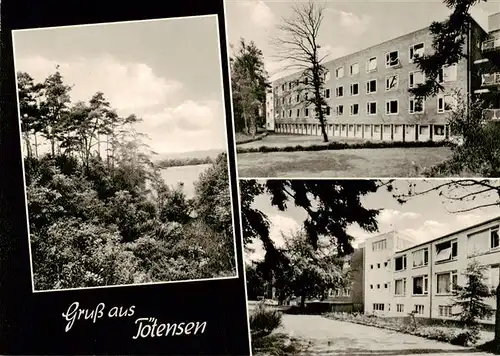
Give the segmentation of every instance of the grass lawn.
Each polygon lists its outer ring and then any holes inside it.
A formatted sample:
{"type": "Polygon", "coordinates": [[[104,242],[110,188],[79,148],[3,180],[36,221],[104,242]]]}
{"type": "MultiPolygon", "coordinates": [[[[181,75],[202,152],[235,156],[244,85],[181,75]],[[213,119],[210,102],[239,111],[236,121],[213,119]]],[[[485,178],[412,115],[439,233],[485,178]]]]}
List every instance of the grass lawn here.
{"type": "MultiPolygon", "coordinates": [[[[246,153],[237,155],[239,178],[277,177],[296,178],[300,177],[309,178],[355,177],[359,178],[376,177],[416,177],[421,176],[422,170],[438,164],[451,156],[451,150],[446,147],[426,147],[422,148],[390,148],[333,150],[301,152],[246,153]]],[[[251,144],[262,145],[262,141],[251,144]]],[[[266,145],[275,145],[267,142],[265,137],[266,145]]],[[[288,145],[293,144],[289,140],[288,145]]]]}
{"type": "MultiPolygon", "coordinates": [[[[328,144],[323,141],[322,136],[296,135],[281,135],[271,134],[261,140],[243,144],[238,145],[238,148],[257,148],[263,146],[275,147],[298,146],[296,145],[306,146],[328,144]]],[[[341,142],[358,143],[366,141],[358,138],[351,138],[329,137],[329,142],[341,142]]],[[[239,136],[236,134],[237,141],[239,136]]]]}

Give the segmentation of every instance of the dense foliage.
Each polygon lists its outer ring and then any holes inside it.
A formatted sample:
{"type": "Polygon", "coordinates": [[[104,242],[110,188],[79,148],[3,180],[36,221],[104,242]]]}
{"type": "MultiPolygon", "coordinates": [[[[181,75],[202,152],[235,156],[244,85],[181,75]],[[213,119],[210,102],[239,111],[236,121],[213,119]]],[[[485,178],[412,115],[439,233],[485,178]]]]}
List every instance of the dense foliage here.
{"type": "Polygon", "coordinates": [[[195,183],[195,197],[187,198],[181,185],[174,187],[168,186],[162,178],[160,169],[152,161],[152,153],[141,141],[142,135],[134,131],[135,124],[141,120],[133,115],[121,118],[105,99],[103,93],[96,93],[88,103],[80,102],[72,105],[70,97],[71,88],[63,83],[62,76],[58,72],[38,84],[26,73],[19,73],[21,123],[26,157],[24,161],[35,288],[39,290],[206,278],[233,275],[235,268],[227,157],[221,154],[195,183]],[[49,152],[41,152],[41,142],[48,142],[49,152]]]}

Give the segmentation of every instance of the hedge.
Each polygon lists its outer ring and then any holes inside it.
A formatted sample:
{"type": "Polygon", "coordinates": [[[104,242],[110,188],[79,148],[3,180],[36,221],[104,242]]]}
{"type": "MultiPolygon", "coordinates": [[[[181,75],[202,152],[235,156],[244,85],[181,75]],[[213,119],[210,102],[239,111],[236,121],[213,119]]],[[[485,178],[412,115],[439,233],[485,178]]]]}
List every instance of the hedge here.
{"type": "Polygon", "coordinates": [[[309,151],[337,150],[350,149],[362,149],[391,148],[410,148],[433,147],[453,147],[456,145],[448,141],[427,141],[405,142],[394,141],[390,142],[376,142],[369,141],[361,143],[355,143],[333,142],[322,145],[300,146],[302,145],[281,147],[261,146],[257,148],[237,148],[237,153],[241,154],[246,153],[255,153],[259,152],[263,153],[276,152],[286,152],[309,151]]]}
{"type": "Polygon", "coordinates": [[[255,136],[255,137],[236,141],[236,145],[238,145],[252,142],[256,141],[261,140],[268,135],[268,132],[265,132],[265,133],[255,136]]]}

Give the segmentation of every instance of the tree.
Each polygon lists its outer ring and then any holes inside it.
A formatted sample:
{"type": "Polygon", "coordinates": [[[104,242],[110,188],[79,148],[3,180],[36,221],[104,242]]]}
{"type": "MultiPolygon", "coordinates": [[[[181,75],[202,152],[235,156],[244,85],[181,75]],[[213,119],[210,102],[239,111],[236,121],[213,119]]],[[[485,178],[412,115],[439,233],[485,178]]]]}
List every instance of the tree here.
{"type": "Polygon", "coordinates": [[[323,138],[324,142],[328,142],[327,132],[325,126],[325,117],[328,107],[324,94],[325,77],[327,70],[323,63],[325,59],[328,55],[321,56],[319,52],[321,47],[318,41],[319,33],[324,16],[324,8],[319,6],[314,0],[310,0],[307,4],[293,6],[293,16],[289,19],[283,19],[282,24],[277,27],[280,32],[280,36],[273,39],[276,50],[276,58],[280,61],[290,63],[285,66],[285,69],[295,69],[300,71],[300,77],[296,82],[298,94],[305,92],[304,104],[306,108],[310,105],[314,105],[316,117],[320,123],[323,138]],[[313,95],[308,95],[310,91],[313,95]]]}
{"type": "Polygon", "coordinates": [[[386,183],[370,180],[269,180],[260,182],[253,180],[240,181],[241,214],[242,218],[244,243],[248,244],[256,238],[261,240],[266,251],[265,260],[268,269],[287,268],[288,262],[282,252],[278,250],[269,235],[270,222],[265,214],[253,205],[256,197],[264,193],[269,197],[270,203],[281,211],[286,211],[288,204],[292,204],[306,212],[307,216],[303,224],[304,231],[308,242],[313,249],[317,249],[320,237],[327,237],[330,245],[341,256],[352,253],[353,249],[352,245],[353,237],[346,233],[346,229],[353,224],[357,224],[363,229],[369,232],[374,232],[378,230],[377,217],[379,210],[365,208],[360,199],[367,194],[375,192],[386,183]]]}
{"type": "Polygon", "coordinates": [[[477,260],[473,260],[468,265],[463,274],[467,281],[465,286],[456,285],[454,289],[454,300],[451,307],[459,307],[460,311],[453,314],[459,317],[460,321],[469,329],[471,341],[474,343],[479,339],[479,319],[485,318],[493,314],[493,310],[484,300],[490,297],[491,293],[489,287],[484,281],[484,274],[488,267],[480,264],[477,260]]]}
{"type": "Polygon", "coordinates": [[[260,107],[262,110],[266,97],[266,91],[269,86],[268,79],[268,75],[264,67],[263,54],[261,50],[257,48],[253,41],[248,43],[242,38],[235,53],[230,59],[233,99],[235,123],[235,130],[239,132],[243,131],[246,135],[250,132],[255,133],[256,121],[260,107]],[[241,114],[241,120],[239,120],[241,114]]]}
{"type": "Polygon", "coordinates": [[[282,297],[288,297],[292,295],[300,297],[300,307],[303,308],[306,300],[316,298],[323,299],[329,289],[342,287],[347,284],[347,280],[344,275],[342,269],[343,260],[339,257],[337,253],[326,245],[316,249],[309,243],[307,236],[303,231],[298,231],[288,236],[283,236],[285,244],[282,250],[289,262],[289,267],[277,274],[277,281],[276,285],[279,293],[282,297]]]}
{"type": "Polygon", "coordinates": [[[413,60],[419,69],[424,73],[425,77],[424,83],[417,84],[415,88],[410,88],[409,92],[416,97],[425,98],[429,96],[433,96],[444,90],[444,88],[439,79],[442,68],[455,64],[467,57],[467,52],[463,49],[469,33],[470,26],[473,20],[469,13],[471,7],[485,0],[443,0],[444,4],[451,10],[451,13],[445,21],[439,22],[432,22],[430,26],[430,31],[433,38],[432,47],[434,49],[433,53],[420,56],[415,56],[413,60]]]}

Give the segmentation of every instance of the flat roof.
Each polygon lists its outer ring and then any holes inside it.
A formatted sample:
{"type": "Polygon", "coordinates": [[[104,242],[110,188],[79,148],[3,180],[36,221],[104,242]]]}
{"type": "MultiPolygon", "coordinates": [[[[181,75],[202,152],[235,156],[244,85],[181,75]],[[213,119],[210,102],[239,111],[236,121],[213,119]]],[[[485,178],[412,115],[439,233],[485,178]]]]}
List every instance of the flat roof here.
{"type": "Polygon", "coordinates": [[[483,225],[493,222],[500,219],[500,215],[485,221],[484,221],[456,231],[430,240],[410,247],[396,252],[396,254],[402,253],[427,244],[433,243],[439,240],[444,239],[463,232],[480,226],[483,225]]]}

